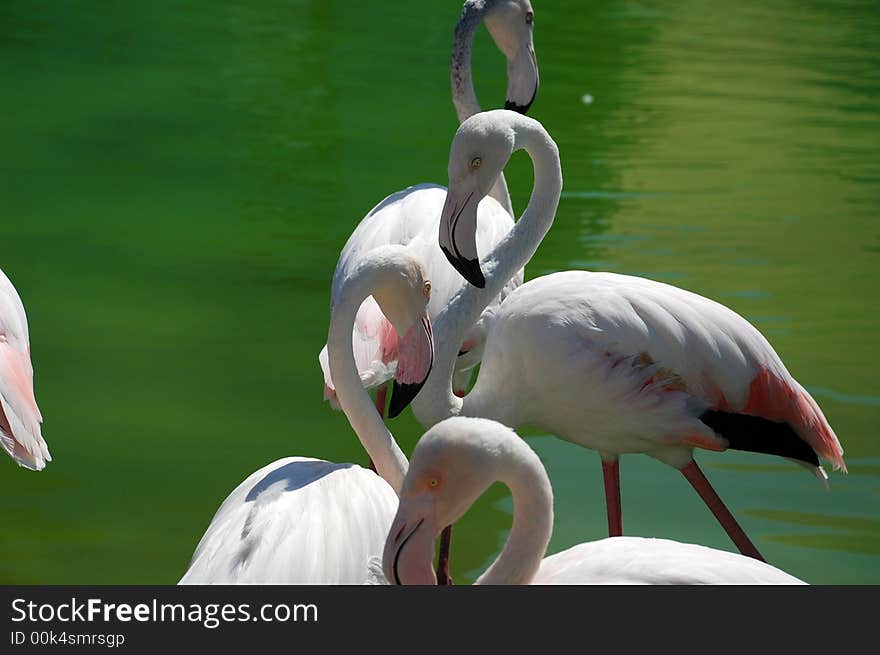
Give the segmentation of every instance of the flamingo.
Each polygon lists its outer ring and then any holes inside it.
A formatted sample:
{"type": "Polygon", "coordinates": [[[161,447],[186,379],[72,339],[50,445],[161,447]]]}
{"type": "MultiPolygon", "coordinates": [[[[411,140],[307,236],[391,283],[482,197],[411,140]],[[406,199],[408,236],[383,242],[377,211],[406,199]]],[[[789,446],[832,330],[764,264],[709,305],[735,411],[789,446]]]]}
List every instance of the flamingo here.
{"type": "MultiPolygon", "coordinates": [[[[374,207],[354,230],[341,252],[333,278],[334,293],[361,255],[380,245],[397,243],[408,246],[424,261],[434,286],[428,315],[434,317],[464,283],[442,254],[435,240],[446,189],[434,184],[419,184],[390,195],[374,207]]],[[[507,57],[508,83],[506,107],[525,113],[533,102],[538,86],[538,71],[532,36],[534,14],[529,0],[467,0],[455,29],[451,63],[452,97],[460,122],[480,111],[471,76],[471,47],[476,29],[484,21],[497,46],[507,57]]],[[[352,336],[356,363],[365,388],[378,388],[376,406],[384,416],[386,382],[393,377],[397,354],[394,348],[395,337],[393,329],[373,299],[367,298],[359,309],[352,336]]],[[[456,390],[462,395],[481,356],[485,335],[493,310],[504,296],[523,281],[523,272],[518,271],[471,326],[459,345],[455,379],[456,390]]],[[[503,175],[499,175],[489,194],[479,206],[481,221],[476,237],[483,248],[490,249],[511,229],[513,212],[503,175]]],[[[325,346],[318,357],[324,373],[324,398],[335,404],[335,391],[325,346]]],[[[387,411],[393,419],[410,399],[398,392],[399,404],[392,403],[387,411]]]]}
{"type": "Polygon", "coordinates": [[[514,504],[513,527],[499,556],[477,580],[476,584],[548,585],[562,584],[806,584],[784,571],[752,558],[699,545],[654,538],[614,537],[580,544],[545,558],[553,527],[553,493],[548,475],[536,453],[511,429],[488,419],[453,417],[440,422],[425,433],[414,450],[400,496],[399,507],[384,547],[383,566],[385,576],[399,584],[436,584],[431,563],[435,538],[443,526],[458,521],[493,482],[500,481],[510,488],[514,504]]]}
{"type": "Polygon", "coordinates": [[[397,504],[397,497],[408,462],[376,411],[359,378],[351,348],[351,330],[358,307],[371,294],[397,330],[399,359],[395,380],[417,386],[427,376],[432,360],[432,332],[426,312],[431,286],[421,262],[402,246],[383,246],[370,252],[354,265],[333,299],[329,332],[330,361],[341,406],[380,475],[354,464],[330,462],[306,457],[286,457],[261,468],[238,485],[220,506],[196,549],[191,564],[179,584],[236,583],[265,584],[361,584],[366,580],[369,558],[379,555],[397,504]]]}
{"type": "Polygon", "coordinates": [[[425,427],[452,415],[488,417],[514,427],[526,424],[539,426],[564,439],[601,453],[610,537],[623,534],[619,482],[619,455],[642,452],[680,470],[743,554],[761,556],[694,461],[694,448],[723,451],[728,448],[779,455],[798,461],[827,482],[819,456],[845,472],[842,447],[816,401],[790,374],[765,337],[742,317],[723,305],[679,288],[633,276],[579,271],[559,272],[528,281],[507,297],[496,312],[478,378],[464,400],[450,393],[449,385],[457,340],[511,276],[531,258],[553,221],[561,191],[562,177],[557,146],[539,122],[509,111],[497,110],[476,115],[461,125],[451,146],[448,191],[438,238],[451,263],[473,284],[456,295],[434,321],[438,341],[434,369],[412,409],[425,427]],[[525,149],[533,160],[535,181],[529,205],[513,229],[480,265],[474,238],[476,205],[515,150],[525,149]]]}
{"type": "Polygon", "coordinates": [[[47,445],[41,433],[42,416],[35,399],[33,383],[33,369],[31,361],[27,319],[23,304],[14,286],[4,272],[0,269],[0,444],[9,456],[20,466],[37,471],[43,470],[51,458],[47,445]]]}

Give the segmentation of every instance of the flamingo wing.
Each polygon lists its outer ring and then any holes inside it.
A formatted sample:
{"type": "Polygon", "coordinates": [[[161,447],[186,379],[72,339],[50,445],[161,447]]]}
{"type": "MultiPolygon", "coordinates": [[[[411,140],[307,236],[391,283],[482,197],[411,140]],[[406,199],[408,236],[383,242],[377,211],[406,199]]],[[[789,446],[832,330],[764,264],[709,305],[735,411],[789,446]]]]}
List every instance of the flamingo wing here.
{"type": "Polygon", "coordinates": [[[316,459],[293,457],[276,461],[250,475],[230,494],[217,511],[197,548],[180,584],[365,584],[368,579],[370,558],[380,557],[398,502],[393,489],[375,473],[352,464],[338,464],[316,459]]]}
{"type": "Polygon", "coordinates": [[[0,445],[19,465],[34,470],[42,470],[51,458],[47,445],[41,434],[42,417],[36,402],[33,386],[33,371],[30,355],[28,328],[24,307],[16,291],[4,273],[0,270],[0,445]]]}
{"type": "MultiPolygon", "coordinates": [[[[657,366],[657,378],[664,378],[670,389],[684,389],[706,402],[710,408],[729,414],[759,417],[774,423],[784,423],[819,456],[829,461],[835,470],[846,470],[841,444],[815,400],[791,375],[771,345],[759,331],[736,312],[714,301],[676,287],[638,277],[609,274],[592,274],[591,290],[597,287],[603,291],[603,317],[594,323],[598,329],[612,329],[623,352],[657,366]]],[[[749,430],[755,427],[745,422],[742,428],[749,430]]]]}

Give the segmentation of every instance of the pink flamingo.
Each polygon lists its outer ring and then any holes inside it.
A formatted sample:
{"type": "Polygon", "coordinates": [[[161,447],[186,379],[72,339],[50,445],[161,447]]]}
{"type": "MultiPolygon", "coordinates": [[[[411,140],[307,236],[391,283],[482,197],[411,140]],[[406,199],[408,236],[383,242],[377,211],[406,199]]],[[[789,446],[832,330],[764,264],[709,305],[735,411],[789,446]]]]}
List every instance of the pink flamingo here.
{"type": "Polygon", "coordinates": [[[510,277],[531,258],[553,221],[563,183],[557,146],[539,122],[513,112],[498,110],[476,115],[461,125],[452,144],[449,165],[449,189],[439,232],[440,244],[452,264],[474,285],[460,292],[434,321],[437,345],[434,370],[412,406],[421,423],[430,426],[451,415],[482,416],[512,426],[537,425],[569,441],[599,451],[602,458],[610,536],[622,534],[618,457],[625,453],[645,453],[678,469],[699,494],[743,554],[761,558],[758,551],[710,485],[692,456],[695,448],[723,451],[729,448],[780,455],[806,465],[823,481],[827,479],[818,457],[845,471],[842,447],[813,397],[795,380],[761,333],[731,309],[685,290],[633,276],[577,271],[560,272],[528,281],[503,301],[494,318],[477,381],[464,400],[450,393],[451,368],[461,334],[510,277]],[[530,203],[516,225],[480,266],[474,234],[477,218],[476,206],[514,151],[524,148],[534,161],[535,181],[530,203]]]}
{"type": "Polygon", "coordinates": [[[33,470],[42,470],[51,458],[47,445],[41,434],[42,417],[36,402],[33,385],[33,369],[31,361],[27,319],[22,301],[8,277],[0,269],[0,444],[13,460],[21,466],[33,470]]]}

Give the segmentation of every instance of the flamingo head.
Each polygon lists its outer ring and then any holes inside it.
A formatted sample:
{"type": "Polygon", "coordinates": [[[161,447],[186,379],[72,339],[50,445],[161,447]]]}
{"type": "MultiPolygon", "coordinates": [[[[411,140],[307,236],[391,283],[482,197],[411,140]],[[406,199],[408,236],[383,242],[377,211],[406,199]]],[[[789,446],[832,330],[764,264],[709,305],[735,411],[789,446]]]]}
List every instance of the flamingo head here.
{"type": "Polygon", "coordinates": [[[480,288],[485,287],[485,279],[481,270],[476,244],[477,218],[477,208],[482,198],[486,196],[495,183],[515,148],[516,134],[510,118],[519,115],[506,110],[495,110],[474,115],[461,124],[452,143],[448,167],[449,183],[445,204],[442,211],[439,232],[439,245],[453,267],[471,284],[480,288]]]}
{"type": "Polygon", "coordinates": [[[416,446],[401,490],[398,510],[389,532],[383,555],[383,570],[388,580],[396,584],[437,584],[433,568],[434,542],[444,527],[456,522],[499,475],[497,449],[487,446],[493,432],[502,431],[512,433],[510,429],[487,419],[452,417],[437,424],[426,432],[416,446]]]}
{"type": "Polygon", "coordinates": [[[505,108],[526,114],[536,96],[539,84],[539,74],[533,39],[534,11],[529,0],[490,0],[487,4],[484,22],[496,45],[504,54],[507,60],[508,84],[505,108]]]}
{"type": "Polygon", "coordinates": [[[396,373],[389,410],[389,417],[396,417],[415,397],[427,379],[433,363],[433,336],[431,323],[427,313],[431,292],[431,283],[421,260],[403,246],[393,245],[370,251],[370,261],[379,262],[378,270],[382,273],[372,288],[372,294],[383,313],[393,326],[398,336],[397,350],[398,354],[396,373]]]}

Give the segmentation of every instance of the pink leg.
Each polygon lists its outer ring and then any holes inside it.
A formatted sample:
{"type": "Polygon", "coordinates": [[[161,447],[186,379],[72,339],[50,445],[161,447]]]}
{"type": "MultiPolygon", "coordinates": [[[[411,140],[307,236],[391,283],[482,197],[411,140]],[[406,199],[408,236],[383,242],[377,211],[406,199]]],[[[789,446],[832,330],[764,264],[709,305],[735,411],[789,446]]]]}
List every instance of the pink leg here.
{"type": "MultiPolygon", "coordinates": [[[[388,385],[384,383],[377,391],[375,404],[378,412],[381,418],[385,419],[385,413],[388,385]]],[[[370,458],[369,464],[369,468],[375,472],[376,472],[375,465],[370,458]]]]}
{"type": "Polygon", "coordinates": [[[680,470],[700,496],[730,537],[740,552],[745,555],[761,561],[765,561],[757,549],[712,487],[695,461],[693,459],[688,465],[680,470]]]}
{"type": "Polygon", "coordinates": [[[383,384],[377,391],[375,404],[380,417],[385,418],[385,412],[388,388],[388,384],[383,384]]]}
{"type": "Polygon", "coordinates": [[[615,459],[611,461],[602,460],[602,464],[606,499],[606,505],[609,535],[611,537],[623,535],[622,520],[622,512],[620,492],[619,463],[619,459],[615,459]]]}
{"type": "Polygon", "coordinates": [[[450,525],[442,531],[436,572],[437,576],[438,585],[452,585],[453,583],[449,571],[449,561],[452,526],[450,525]]]}

